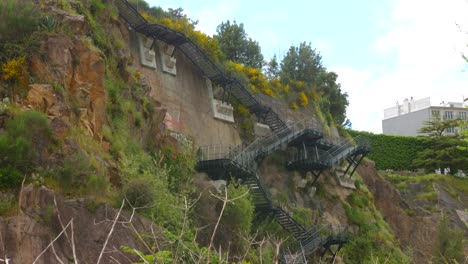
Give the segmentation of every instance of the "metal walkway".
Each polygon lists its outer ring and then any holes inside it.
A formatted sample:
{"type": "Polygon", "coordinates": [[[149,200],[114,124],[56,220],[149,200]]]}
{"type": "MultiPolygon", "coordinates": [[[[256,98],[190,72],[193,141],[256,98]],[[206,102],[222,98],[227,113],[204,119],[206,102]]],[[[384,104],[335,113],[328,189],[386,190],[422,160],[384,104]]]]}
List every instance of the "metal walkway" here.
{"type": "Polygon", "coordinates": [[[257,210],[273,215],[276,221],[295,238],[300,246],[293,253],[282,250],[281,263],[307,263],[306,256],[322,249],[321,255],[331,252],[333,259],[344,244],[349,241],[348,229],[342,227],[322,226],[314,226],[310,231],[293,219],[289,213],[279,206],[273,204],[269,193],[256,172],[258,164],[261,159],[284,146],[300,147],[300,140],[308,140],[301,145],[321,146],[322,155],[320,160],[324,168],[335,165],[348,158],[358,153],[363,155],[367,154],[369,149],[362,144],[356,144],[356,141],[344,140],[335,146],[323,140],[323,131],[316,119],[304,119],[281,130],[277,133],[265,138],[258,139],[245,148],[214,145],[200,147],[196,170],[206,172],[213,178],[220,178],[227,179],[232,178],[239,179],[250,188],[253,198],[253,202],[257,210]],[[334,245],[338,245],[338,249],[334,251],[330,248],[334,245]]]}
{"type": "Polygon", "coordinates": [[[174,46],[189,58],[194,65],[201,71],[203,75],[212,81],[222,86],[229,93],[233,96],[243,105],[258,117],[263,122],[269,126],[274,133],[285,128],[287,126],[274,111],[270,107],[260,104],[253,96],[249,89],[243,85],[236,79],[229,76],[217,65],[191,40],[186,36],[180,32],[158,24],[151,24],[139,14],[137,10],[126,0],[114,0],[121,16],[133,30],[155,40],[160,40],[174,46]]]}
{"type": "Polygon", "coordinates": [[[315,119],[302,120],[288,127],[270,107],[260,104],[253,96],[248,88],[243,85],[236,79],[229,76],[186,36],[177,31],[161,25],[148,23],[127,0],[114,0],[121,16],[133,30],[155,40],[159,40],[174,46],[190,59],[206,78],[220,85],[243,105],[256,115],[258,119],[268,125],[272,131],[271,136],[257,140],[245,148],[216,145],[201,147],[198,154],[199,158],[196,168],[218,178],[234,178],[239,179],[245,184],[249,186],[256,209],[273,215],[278,223],[293,236],[300,246],[294,253],[288,253],[282,248],[281,263],[308,263],[305,257],[322,248],[322,255],[328,252],[332,253],[334,258],[342,245],[348,242],[349,238],[347,228],[316,226],[308,230],[292,218],[290,214],[280,207],[273,204],[269,193],[256,172],[258,164],[265,156],[285,146],[291,146],[298,149],[305,148],[303,152],[298,151],[298,156],[287,165],[296,169],[310,170],[311,166],[328,167],[333,166],[346,159],[356,166],[360,162],[350,158],[360,154],[362,158],[370,149],[350,141],[345,142],[335,145],[323,140],[323,130],[315,119]],[[315,148],[316,159],[309,159],[310,153],[307,149],[315,148]],[[338,250],[334,252],[330,249],[332,245],[338,245],[338,250]]]}

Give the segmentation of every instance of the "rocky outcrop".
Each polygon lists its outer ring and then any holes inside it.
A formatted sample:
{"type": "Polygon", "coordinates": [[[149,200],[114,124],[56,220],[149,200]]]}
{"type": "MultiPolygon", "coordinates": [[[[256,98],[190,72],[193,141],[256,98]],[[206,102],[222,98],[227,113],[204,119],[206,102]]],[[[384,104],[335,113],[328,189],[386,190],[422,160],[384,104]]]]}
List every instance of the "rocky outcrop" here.
{"type": "MultiPolygon", "coordinates": [[[[92,199],[78,199],[68,200],[63,197],[44,187],[35,187],[31,185],[24,188],[19,201],[19,212],[17,216],[6,218],[0,217],[0,256],[5,256],[10,259],[10,264],[17,263],[31,263],[39,256],[37,263],[60,263],[59,259],[64,263],[68,263],[76,258],[79,263],[96,263],[109,233],[118,210],[109,205],[103,204],[98,204],[92,199]],[[40,255],[56,237],[56,241],[40,257],[40,255]],[[64,226],[66,231],[60,236],[64,226]],[[73,252],[73,243],[75,247],[75,252],[73,252]]],[[[129,259],[136,261],[133,256],[123,252],[120,246],[126,246],[145,251],[145,247],[137,234],[152,234],[160,238],[162,237],[162,232],[149,221],[135,214],[130,224],[117,223],[106,247],[101,263],[128,263],[129,259]]],[[[131,212],[125,211],[119,217],[118,222],[127,222],[130,218],[131,212]]]]}
{"type": "Polygon", "coordinates": [[[51,91],[50,86],[38,84],[31,85],[30,90],[27,96],[28,100],[25,104],[29,104],[36,109],[41,111],[54,109],[43,109],[45,103],[49,107],[50,102],[55,98],[62,96],[68,99],[67,101],[68,111],[52,112],[48,112],[48,114],[57,115],[64,114],[66,115],[75,114],[83,128],[96,138],[100,138],[102,134],[102,127],[105,122],[106,101],[104,84],[105,76],[105,63],[101,54],[97,49],[93,48],[86,36],[87,28],[87,24],[83,17],[66,14],[58,14],[63,16],[62,20],[74,34],[73,38],[63,34],[53,34],[46,37],[42,43],[39,54],[31,59],[31,73],[39,80],[46,80],[64,88],[64,95],[51,91]],[[44,103],[40,103],[41,99],[45,99],[44,103]]]}
{"type": "Polygon", "coordinates": [[[367,186],[374,196],[374,203],[381,213],[385,221],[389,224],[397,238],[403,247],[403,249],[407,249],[411,248],[413,251],[413,259],[414,263],[428,263],[432,257],[437,235],[437,229],[438,221],[436,217],[409,216],[400,205],[403,204],[399,191],[388,182],[379,176],[376,170],[373,162],[366,161],[358,168],[358,172],[367,186]]]}
{"type": "Polygon", "coordinates": [[[45,113],[51,117],[59,117],[66,113],[68,109],[64,102],[62,98],[56,94],[52,86],[47,84],[30,84],[29,87],[29,91],[26,97],[24,104],[28,107],[45,113]]]}

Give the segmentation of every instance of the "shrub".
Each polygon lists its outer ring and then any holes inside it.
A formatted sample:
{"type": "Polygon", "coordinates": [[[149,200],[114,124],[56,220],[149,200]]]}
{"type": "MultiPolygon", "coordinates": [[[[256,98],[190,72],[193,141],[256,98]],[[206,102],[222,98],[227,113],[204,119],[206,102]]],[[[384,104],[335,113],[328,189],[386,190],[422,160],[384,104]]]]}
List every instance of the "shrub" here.
{"type": "Polygon", "coordinates": [[[0,23],[0,42],[6,43],[7,42],[14,42],[21,41],[24,37],[28,36],[38,28],[39,22],[39,12],[35,8],[33,3],[29,0],[2,0],[0,3],[0,16],[2,19],[2,23],[0,23]]]}
{"type": "Polygon", "coordinates": [[[21,57],[13,59],[10,60],[1,65],[2,75],[2,79],[6,81],[19,82],[24,82],[27,72],[26,58],[25,56],[21,56],[21,57]]]}
{"type": "Polygon", "coordinates": [[[305,108],[308,104],[309,102],[307,97],[305,93],[304,92],[300,92],[299,95],[299,102],[301,106],[301,107],[305,108]]]}
{"type": "Polygon", "coordinates": [[[148,207],[142,211],[146,216],[154,220],[156,223],[172,232],[179,232],[182,225],[184,216],[182,210],[179,210],[182,206],[176,196],[169,191],[167,179],[169,173],[166,167],[154,161],[152,157],[143,153],[138,154],[130,154],[127,156],[123,154],[120,160],[119,167],[123,185],[123,194],[130,196],[129,199],[138,205],[144,205],[148,207]]]}
{"type": "Polygon", "coordinates": [[[70,191],[73,189],[77,189],[83,186],[85,186],[89,176],[95,172],[92,166],[88,156],[82,152],[79,151],[70,155],[66,156],[61,167],[57,168],[54,175],[56,179],[66,191],[70,191]]]}
{"type": "Polygon", "coordinates": [[[298,105],[294,102],[293,102],[290,107],[293,111],[294,110],[298,109],[298,105]]]}
{"type": "Polygon", "coordinates": [[[2,199],[0,199],[0,216],[7,217],[13,214],[16,210],[16,198],[15,200],[14,196],[5,196],[7,197],[2,197],[2,199]]]}
{"type": "Polygon", "coordinates": [[[22,181],[23,177],[23,175],[15,168],[10,167],[6,167],[4,168],[0,168],[0,188],[14,188],[20,185],[22,181]]]}
{"type": "Polygon", "coordinates": [[[145,179],[139,178],[131,178],[125,185],[123,189],[124,196],[130,204],[134,207],[145,207],[150,206],[154,203],[155,191],[152,186],[147,183],[145,179]]]}
{"type": "Polygon", "coordinates": [[[25,111],[18,114],[6,122],[6,133],[0,136],[0,156],[2,157],[0,160],[0,167],[10,167],[24,173],[29,172],[32,168],[34,161],[41,157],[41,154],[45,148],[47,148],[51,140],[51,134],[47,122],[47,118],[41,113],[33,111],[25,111]]]}
{"type": "Polygon", "coordinates": [[[244,247],[246,242],[243,240],[243,236],[250,234],[255,209],[251,201],[251,198],[248,187],[241,185],[233,184],[229,185],[227,189],[228,195],[228,199],[236,199],[236,200],[227,204],[221,221],[220,232],[218,239],[227,246],[229,241],[231,244],[231,249],[235,252],[239,252],[244,247]]]}
{"type": "Polygon", "coordinates": [[[438,227],[438,233],[436,245],[434,255],[435,263],[463,263],[463,245],[464,231],[450,228],[448,218],[444,215],[443,215],[438,227]]]}

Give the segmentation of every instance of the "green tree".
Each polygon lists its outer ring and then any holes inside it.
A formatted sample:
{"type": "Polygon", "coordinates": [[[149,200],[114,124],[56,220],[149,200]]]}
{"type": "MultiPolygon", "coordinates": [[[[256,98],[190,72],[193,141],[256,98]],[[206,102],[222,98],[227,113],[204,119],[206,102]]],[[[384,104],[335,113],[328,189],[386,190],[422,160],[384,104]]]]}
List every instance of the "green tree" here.
{"type": "Polygon", "coordinates": [[[276,53],[272,58],[267,64],[266,70],[266,74],[270,80],[274,79],[279,77],[280,68],[279,67],[279,62],[278,64],[276,53]]]}
{"type": "Polygon", "coordinates": [[[231,23],[228,19],[226,22],[222,22],[217,28],[217,35],[214,36],[218,41],[224,55],[230,60],[255,68],[262,68],[263,64],[263,56],[261,53],[261,49],[258,42],[248,37],[247,33],[245,31],[243,23],[238,24],[235,20],[231,23]]]}
{"type": "Polygon", "coordinates": [[[336,73],[323,71],[317,76],[317,80],[316,85],[319,95],[323,97],[328,98],[327,108],[321,110],[325,112],[329,112],[332,116],[336,124],[344,124],[346,119],[346,109],[349,104],[348,97],[347,93],[343,93],[341,90],[341,85],[337,81],[338,76],[336,73]]]}
{"type": "Polygon", "coordinates": [[[459,170],[468,171],[468,142],[464,139],[462,135],[447,135],[443,133],[449,128],[455,127],[459,125],[459,120],[443,120],[438,117],[424,123],[426,125],[417,132],[423,133],[428,136],[426,139],[428,147],[419,153],[417,157],[412,163],[417,167],[424,168],[428,170],[433,170],[441,168],[450,168],[451,173],[455,173],[459,170]]]}
{"type": "Polygon", "coordinates": [[[422,134],[426,134],[430,137],[441,137],[448,128],[453,128],[458,126],[459,124],[459,120],[455,119],[442,120],[439,116],[437,116],[432,119],[424,122],[424,127],[421,128],[418,132],[418,133],[422,134]]]}
{"type": "Polygon", "coordinates": [[[283,59],[281,63],[281,67],[280,76],[283,83],[287,83],[291,81],[302,81],[309,85],[314,84],[316,79],[320,72],[324,71],[321,60],[321,55],[317,53],[315,49],[312,49],[311,44],[306,44],[306,42],[302,42],[297,46],[291,46],[283,59]]]}

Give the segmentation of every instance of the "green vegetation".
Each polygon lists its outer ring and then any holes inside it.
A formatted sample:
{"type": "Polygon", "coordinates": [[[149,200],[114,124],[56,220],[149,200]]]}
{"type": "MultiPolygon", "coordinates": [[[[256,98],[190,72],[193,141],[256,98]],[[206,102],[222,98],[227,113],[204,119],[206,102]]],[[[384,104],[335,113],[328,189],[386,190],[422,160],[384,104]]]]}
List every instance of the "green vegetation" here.
{"type": "Polygon", "coordinates": [[[6,133],[0,136],[0,155],[3,159],[0,159],[0,187],[5,188],[18,188],[25,174],[32,172],[37,164],[42,159],[41,155],[43,150],[40,146],[47,145],[51,142],[51,137],[47,122],[47,118],[41,113],[33,111],[20,112],[7,121],[5,129],[6,133]]]}
{"type": "Polygon", "coordinates": [[[437,117],[433,120],[427,121],[424,126],[419,132],[428,134],[428,137],[425,138],[427,147],[417,155],[417,157],[413,162],[416,167],[425,169],[431,171],[438,169],[450,168],[450,172],[455,175],[459,170],[468,171],[468,142],[464,134],[452,135],[446,135],[442,134],[449,128],[452,128],[457,126],[464,127],[468,124],[459,120],[442,120],[437,117]]]}
{"type": "Polygon", "coordinates": [[[447,175],[430,174],[426,175],[404,176],[392,173],[388,173],[383,176],[398,189],[406,198],[407,202],[414,204],[417,206],[425,205],[423,206],[433,211],[437,208],[432,208],[435,202],[437,202],[438,196],[437,191],[442,190],[448,193],[455,199],[460,200],[464,195],[468,195],[468,179],[447,175]]]}
{"type": "Polygon", "coordinates": [[[450,227],[448,218],[444,215],[442,215],[438,228],[437,242],[434,253],[434,257],[435,263],[463,263],[464,259],[464,250],[463,246],[464,230],[454,229],[450,227]]]}
{"type": "MultiPolygon", "coordinates": [[[[148,251],[140,252],[126,247],[122,248],[149,262],[180,263],[196,261],[217,263],[231,261],[258,263],[272,263],[278,243],[290,237],[278,224],[268,219],[254,220],[254,208],[247,187],[232,182],[226,190],[218,192],[211,187],[196,188],[193,179],[195,160],[194,150],[171,141],[154,129],[159,112],[147,96],[148,92],[138,83],[141,74],[120,56],[124,41],[118,30],[114,28],[118,20],[116,9],[103,0],[90,0],[71,4],[66,1],[53,1],[52,6],[65,9],[70,13],[83,15],[89,25],[85,43],[93,50],[98,50],[106,65],[105,85],[107,118],[98,140],[87,135],[79,127],[80,108],[63,83],[55,80],[40,80],[52,85],[57,95],[64,98],[70,109],[70,128],[65,137],[54,142],[51,138],[47,116],[33,111],[11,114],[7,107],[2,113],[8,117],[4,132],[0,137],[0,189],[17,189],[24,178],[35,186],[45,185],[59,193],[73,197],[86,195],[98,199],[85,204],[92,213],[101,201],[112,202],[116,207],[124,199],[126,209],[136,209],[163,230],[164,243],[145,238],[148,251]],[[49,154],[58,157],[49,162],[43,162],[49,154]],[[258,235],[252,231],[261,229],[258,235]]],[[[328,126],[346,123],[347,94],[342,92],[335,73],[329,72],[323,67],[320,54],[305,42],[290,48],[283,61],[278,62],[275,55],[269,64],[265,74],[262,70],[263,59],[257,42],[247,37],[242,24],[225,22],[221,25],[215,39],[195,30],[196,21],[190,20],[181,9],[162,10],[141,0],[131,0],[143,16],[153,23],[159,23],[184,33],[214,61],[223,63],[227,72],[236,77],[254,93],[261,93],[281,99],[294,108],[311,109],[328,126]],[[233,37],[242,42],[237,51],[230,53],[226,40],[233,37]]],[[[48,15],[41,17],[30,1],[9,1],[0,2],[0,12],[7,20],[7,24],[16,21],[11,10],[19,10],[16,16],[24,20],[18,35],[0,33],[0,37],[9,36],[7,41],[0,41],[1,86],[11,88],[12,95],[18,94],[15,88],[26,86],[30,79],[28,65],[32,49],[31,38],[38,34],[45,37],[55,34],[74,35],[73,29],[63,27],[58,17],[48,15]]],[[[388,258],[391,263],[405,263],[408,259],[394,246],[395,242],[388,227],[373,206],[372,197],[363,185],[356,181],[358,192],[350,195],[344,207],[350,222],[360,227],[359,236],[346,249],[346,259],[355,264],[359,258],[369,261],[388,258]],[[356,255],[362,249],[370,249],[366,254],[356,255]]],[[[244,139],[253,140],[253,119],[249,109],[234,101],[236,119],[239,123],[244,139]]],[[[296,206],[290,203],[288,207],[297,221],[308,228],[320,220],[319,211],[296,206]]],[[[0,215],[10,215],[16,203],[5,203],[0,201],[0,215]]],[[[51,221],[54,209],[48,207],[46,221],[51,221]]],[[[319,188],[317,195],[326,199],[325,188],[319,188]]],[[[290,202],[287,194],[283,193],[279,200],[290,202]]],[[[0,30],[8,31],[12,29],[0,25],[0,30]]],[[[334,202],[340,199],[336,195],[331,198],[334,202]]],[[[285,245],[294,245],[290,238],[285,245]]]]}
{"type": "Polygon", "coordinates": [[[466,150],[468,146],[467,138],[463,133],[453,136],[444,135],[443,133],[448,127],[459,126],[464,127],[460,120],[444,120],[437,119],[427,122],[421,133],[427,133],[429,137],[412,137],[396,136],[348,130],[349,134],[354,137],[358,135],[363,135],[370,138],[372,150],[368,158],[374,161],[378,170],[384,170],[388,169],[397,170],[412,170],[416,168],[423,168],[427,171],[433,171],[436,169],[451,168],[451,173],[455,173],[459,170],[468,170],[468,153],[466,150]]]}
{"type": "Polygon", "coordinates": [[[348,218],[348,223],[359,227],[359,231],[352,235],[350,242],[344,246],[343,251],[345,263],[411,263],[411,259],[404,253],[400,249],[391,229],[384,220],[382,216],[374,206],[372,194],[362,185],[360,189],[355,191],[348,196],[347,201],[343,205],[345,211],[348,218]]]}
{"type": "Polygon", "coordinates": [[[395,136],[380,134],[375,134],[366,132],[347,130],[351,136],[355,137],[361,135],[368,137],[370,139],[372,151],[368,157],[375,162],[375,165],[378,170],[384,170],[388,169],[397,170],[409,170],[414,169],[413,161],[418,154],[428,147],[428,143],[423,138],[413,137],[395,136]]]}
{"type": "Polygon", "coordinates": [[[217,28],[217,34],[215,37],[218,41],[221,50],[227,59],[244,65],[253,68],[261,69],[264,63],[259,43],[250,38],[245,31],[243,23],[239,24],[234,20],[232,24],[228,19],[226,22],[222,22],[217,28]]]}
{"type": "Polygon", "coordinates": [[[29,1],[23,0],[5,0],[0,3],[0,15],[2,16],[3,22],[0,26],[0,35],[3,41],[17,41],[27,36],[36,30],[36,28],[39,24],[39,18],[36,13],[38,13],[34,6],[34,4],[29,1]]]}

